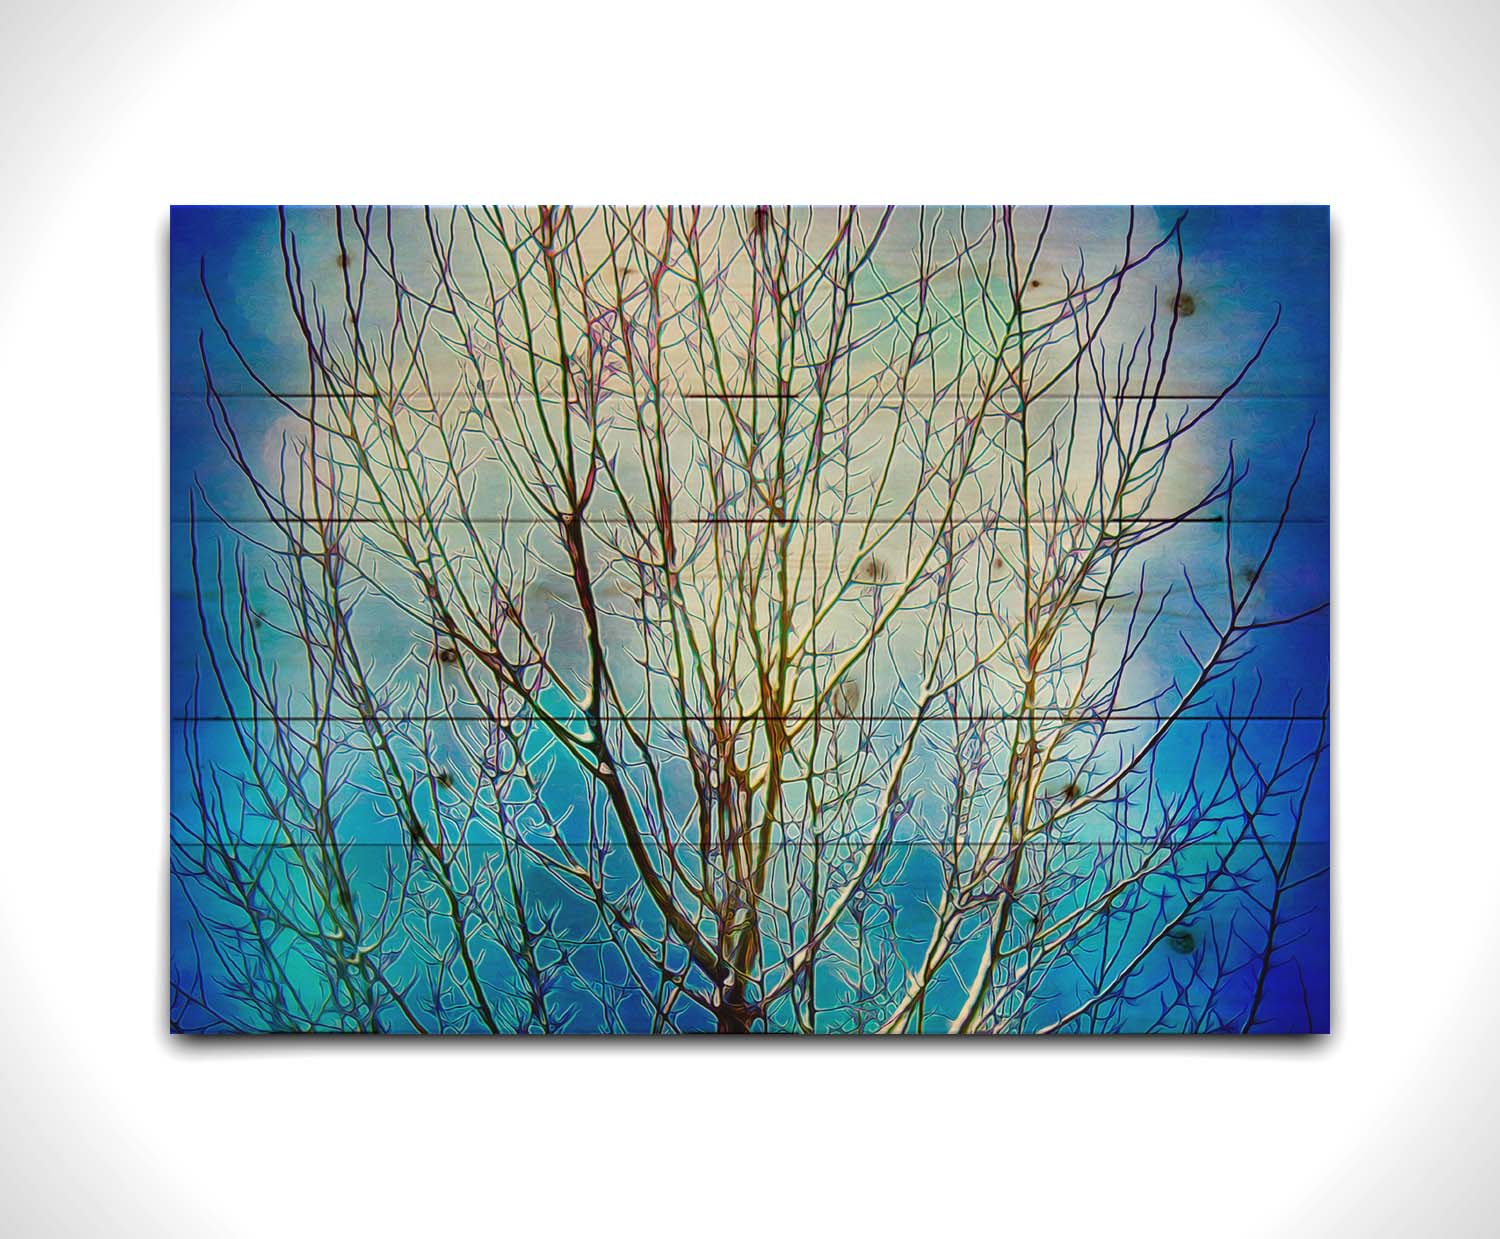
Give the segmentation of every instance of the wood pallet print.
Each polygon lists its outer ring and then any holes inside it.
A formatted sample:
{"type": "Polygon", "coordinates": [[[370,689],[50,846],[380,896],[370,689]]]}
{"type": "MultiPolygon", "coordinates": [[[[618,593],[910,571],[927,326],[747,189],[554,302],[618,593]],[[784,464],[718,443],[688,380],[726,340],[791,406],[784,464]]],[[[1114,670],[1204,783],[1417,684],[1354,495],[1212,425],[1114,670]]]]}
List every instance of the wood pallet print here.
{"type": "Polygon", "coordinates": [[[185,1033],[588,1034],[1287,1034],[1329,1030],[1329,215],[1323,208],[747,208],[176,208],[171,237],[171,1028],[185,1033]]]}

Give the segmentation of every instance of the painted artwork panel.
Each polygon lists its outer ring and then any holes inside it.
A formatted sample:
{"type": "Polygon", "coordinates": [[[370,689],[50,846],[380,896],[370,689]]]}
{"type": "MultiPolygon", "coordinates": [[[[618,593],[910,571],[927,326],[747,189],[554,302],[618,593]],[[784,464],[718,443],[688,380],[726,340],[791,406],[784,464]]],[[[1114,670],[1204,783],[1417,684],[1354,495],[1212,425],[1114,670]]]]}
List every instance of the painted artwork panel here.
{"type": "Polygon", "coordinates": [[[1329,212],[1310,207],[745,208],[174,208],[171,241],[171,1028],[184,1033],[989,1035],[1292,1034],[1329,1031],[1329,212]]]}

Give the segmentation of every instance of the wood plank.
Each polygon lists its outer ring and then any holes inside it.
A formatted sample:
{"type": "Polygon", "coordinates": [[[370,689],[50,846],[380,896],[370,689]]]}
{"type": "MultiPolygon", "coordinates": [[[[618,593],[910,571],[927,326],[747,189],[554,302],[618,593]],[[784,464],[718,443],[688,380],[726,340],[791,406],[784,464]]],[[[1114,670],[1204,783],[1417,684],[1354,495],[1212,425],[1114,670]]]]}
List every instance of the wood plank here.
{"type": "MultiPolygon", "coordinates": [[[[1185,255],[1179,284],[1175,210],[1138,209],[1134,226],[1123,208],[1060,208],[1048,219],[1042,210],[1019,210],[1013,220],[1017,269],[1006,260],[1004,222],[993,209],[857,209],[848,232],[837,209],[728,207],[701,211],[690,229],[677,212],[668,246],[666,216],[582,208],[547,243],[537,212],[467,215],[411,208],[342,215],[342,240],[331,209],[288,209],[285,264],[281,226],[273,210],[225,212],[231,265],[199,272],[187,228],[181,230],[174,297],[179,360],[195,353],[200,332],[220,390],[243,395],[261,390],[223,338],[222,323],[252,370],[279,392],[367,391],[389,362],[398,373],[416,352],[427,367],[419,385],[438,396],[464,390],[482,374],[491,391],[503,387],[504,355],[529,341],[538,361],[536,390],[557,399],[562,381],[561,355],[578,358],[607,339],[622,341],[620,306],[637,331],[660,322],[671,392],[807,391],[817,386],[831,354],[859,388],[893,365],[916,392],[977,391],[993,385],[993,367],[974,355],[1014,356],[1017,325],[1035,347],[1048,340],[1061,365],[1084,339],[1109,361],[1135,353],[1143,331],[1162,349],[1171,320],[1175,365],[1167,391],[1188,396],[1220,391],[1251,355],[1279,312],[1282,320],[1262,368],[1245,376],[1245,394],[1327,396],[1327,214],[1302,208],[1234,215],[1206,207],[1189,212],[1182,228],[1185,255]],[[1226,236],[1257,227],[1267,234],[1262,260],[1253,272],[1222,261],[1226,236]],[[296,304],[331,364],[311,378],[284,273],[289,266],[299,289],[296,304]],[[1302,248],[1276,244],[1295,226],[1302,248]],[[873,246],[851,281],[846,270],[873,246]],[[500,237],[517,249],[515,268],[500,237]]],[[[1156,390],[1156,378],[1139,365],[1123,391],[1156,390]]],[[[189,366],[174,375],[174,391],[197,391],[200,377],[189,366]]]]}
{"type": "Polygon", "coordinates": [[[210,499],[197,513],[238,520],[314,510],[314,475],[320,508],[364,521],[544,519],[570,502],[558,462],[569,432],[580,489],[593,459],[597,472],[585,515],[593,521],[649,519],[666,495],[675,521],[755,518],[991,521],[1116,520],[1124,514],[1158,520],[1189,513],[1198,519],[1222,518],[1232,513],[1225,481],[1234,462],[1234,519],[1252,522],[1279,518],[1304,447],[1308,456],[1288,513],[1295,520],[1325,520],[1328,512],[1328,415],[1324,400],[1282,397],[1108,402],[1057,397],[1035,402],[1021,418],[957,398],[933,401],[874,395],[867,399],[801,402],[687,401],[659,412],[612,400],[594,417],[564,416],[560,407],[459,406],[392,417],[371,401],[286,402],[251,395],[212,403],[186,396],[173,401],[173,519],[186,520],[195,481],[210,499]],[[1020,486],[1023,442],[1033,482],[1023,504],[1020,486]],[[1114,503],[1127,469],[1131,490],[1114,503]]]}

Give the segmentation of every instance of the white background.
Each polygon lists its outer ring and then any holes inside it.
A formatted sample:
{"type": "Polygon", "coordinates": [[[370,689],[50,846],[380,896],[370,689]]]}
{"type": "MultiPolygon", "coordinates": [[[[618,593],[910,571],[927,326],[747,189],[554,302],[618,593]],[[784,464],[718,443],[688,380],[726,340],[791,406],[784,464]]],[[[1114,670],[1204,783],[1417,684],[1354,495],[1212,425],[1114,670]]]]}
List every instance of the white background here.
{"type": "Polygon", "coordinates": [[[11,3],[0,19],[0,496],[5,512],[0,935],[0,1231],[10,1234],[194,1236],[1084,1234],[1317,1236],[1495,1233],[1500,834],[1495,795],[1497,398],[1497,17],[1484,3],[1334,5],[825,3],[820,0],[422,3],[11,3]],[[1334,205],[1336,582],[1335,1031],[1330,1039],[1239,1044],[1168,1041],[970,1044],[201,1042],[166,1036],[166,228],[170,202],[284,201],[1325,201],[1334,205]]]}

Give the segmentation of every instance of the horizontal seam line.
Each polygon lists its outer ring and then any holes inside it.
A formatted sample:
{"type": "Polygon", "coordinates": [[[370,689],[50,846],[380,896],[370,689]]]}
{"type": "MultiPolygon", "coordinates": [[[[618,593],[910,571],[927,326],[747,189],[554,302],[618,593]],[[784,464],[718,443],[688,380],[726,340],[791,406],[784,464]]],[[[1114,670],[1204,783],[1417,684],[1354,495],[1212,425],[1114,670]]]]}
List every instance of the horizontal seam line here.
{"type": "MultiPolygon", "coordinates": [[[[533,849],[559,849],[564,845],[528,840],[467,841],[455,842],[445,840],[442,846],[456,848],[498,848],[510,846],[523,846],[533,849]]],[[[1109,840],[1054,839],[1047,842],[1053,847],[1124,848],[1154,847],[1158,845],[1148,839],[1136,842],[1109,840]]],[[[310,847],[316,840],[310,840],[308,845],[285,841],[262,841],[236,840],[230,846],[261,849],[310,847]]],[[[338,841],[339,847],[369,847],[396,848],[409,846],[408,840],[384,841],[351,839],[338,841]]],[[[899,839],[885,842],[887,847],[950,846],[952,841],[948,839],[899,839]]],[[[830,847],[830,841],[773,840],[771,845],[783,848],[813,849],[830,847]]],[[[1178,850],[1195,847],[1226,847],[1233,843],[1232,839],[1218,840],[1203,839],[1186,841],[1175,845],[1178,850]]],[[[1296,846],[1329,848],[1329,840],[1299,840],[1296,846]]],[[[849,846],[867,846],[857,835],[849,840],[849,846]]],[[[570,849],[590,846],[585,840],[577,844],[566,844],[570,849]]],[[[986,846],[982,841],[961,846],[972,847],[986,846]]],[[[169,842],[176,844],[184,841],[174,836],[169,842]]],[[[621,841],[610,846],[623,848],[627,845],[621,841]]],[[[187,842],[200,843],[193,838],[187,842]]],[[[1286,840],[1272,840],[1278,844],[1286,840]]]]}
{"type": "MultiPolygon", "coordinates": [[[[1166,717],[1151,715],[1098,715],[998,714],[916,716],[907,714],[829,716],[805,715],[782,715],[780,722],[791,723],[820,719],[827,722],[919,722],[926,724],[956,722],[998,722],[1027,721],[1092,723],[1125,722],[1166,722],[1166,717]]],[[[368,721],[389,723],[404,722],[504,722],[537,721],[528,715],[506,720],[490,715],[421,714],[357,716],[333,715],[258,715],[225,714],[219,715],[172,715],[172,723],[211,722],[319,722],[359,724],[368,721]]],[[[603,722],[646,722],[675,723],[683,721],[709,723],[718,722],[741,723],[766,721],[766,715],[746,715],[677,714],[671,715],[612,715],[603,722]]],[[[1212,715],[1184,714],[1171,721],[1175,722],[1323,722],[1324,714],[1280,714],[1212,715]]],[[[551,715],[558,722],[587,721],[585,715],[551,715]]]]}
{"type": "MultiPolygon", "coordinates": [[[[1180,517],[1118,518],[1078,521],[1063,518],[1032,518],[1029,522],[1010,518],[991,519],[978,517],[941,520],[937,518],[844,516],[840,517],[701,517],[673,515],[674,525],[865,525],[999,526],[1019,529],[1027,525],[1090,527],[1117,524],[1162,525],[1214,524],[1226,525],[1279,524],[1318,525],[1332,524],[1328,517],[1180,517]]],[[[403,517],[391,519],[380,517],[273,517],[261,515],[228,516],[172,516],[171,524],[211,524],[229,527],[239,524],[336,524],[413,525],[434,524],[555,526],[559,521],[546,517],[403,517]]],[[[628,516],[587,516],[582,523],[587,527],[639,524],[655,529],[657,524],[653,516],[632,522],[628,516]]]]}

